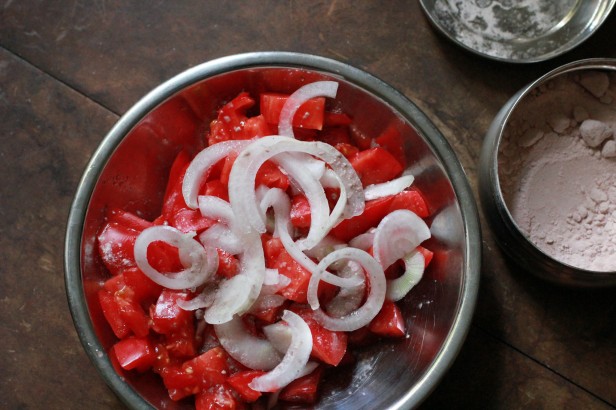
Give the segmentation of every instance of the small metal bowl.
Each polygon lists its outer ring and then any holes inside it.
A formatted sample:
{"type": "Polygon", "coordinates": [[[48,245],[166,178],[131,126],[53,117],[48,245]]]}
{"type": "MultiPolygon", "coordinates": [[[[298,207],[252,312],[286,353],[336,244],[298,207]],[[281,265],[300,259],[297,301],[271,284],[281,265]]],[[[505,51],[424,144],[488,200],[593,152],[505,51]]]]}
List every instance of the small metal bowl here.
{"type": "Polygon", "coordinates": [[[481,0],[456,1],[450,0],[420,0],[423,9],[434,26],[444,35],[458,45],[480,56],[495,60],[516,63],[530,63],[542,61],[558,56],[574,48],[589,38],[603,23],[616,3],[616,0],[549,0],[527,1],[481,0]]]}
{"type": "Polygon", "coordinates": [[[588,270],[566,264],[545,253],[527,236],[516,222],[504,198],[499,173],[499,157],[506,127],[510,122],[515,111],[523,106],[526,97],[542,87],[548,87],[550,81],[569,73],[581,73],[598,70],[616,72],[616,59],[588,59],[570,63],[553,70],[528,85],[513,96],[502,108],[496,116],[486,134],[480,160],[479,181],[479,193],[483,209],[498,244],[509,257],[526,271],[554,283],[579,287],[604,287],[616,285],[616,272],[588,270]]]}
{"type": "Polygon", "coordinates": [[[325,382],[316,409],[350,408],[409,409],[421,403],[435,387],[457,355],[469,329],[478,291],[481,244],[477,211],[465,174],[446,140],[425,116],[407,99],[388,85],[363,71],[333,60],[309,55],[280,52],[260,52],[232,56],[208,62],[188,70],[160,85],[137,103],[121,118],[104,139],[86,168],[72,205],[68,222],[65,253],[65,278],[69,304],[75,325],[86,352],[106,382],[126,405],[132,408],[184,408],[187,404],[171,402],[158,376],[135,374],[114,369],[107,352],[116,340],[104,319],[97,299],[97,292],[108,275],[97,257],[96,235],[104,220],[105,207],[118,207],[137,213],[145,218],[154,218],[159,214],[169,168],[177,152],[184,147],[195,147],[221,104],[244,90],[256,94],[263,89],[291,93],[292,82],[331,78],[340,83],[337,99],[344,111],[352,115],[360,131],[372,136],[390,126],[396,127],[405,139],[405,150],[415,176],[416,186],[423,191],[432,205],[433,217],[429,221],[433,235],[428,246],[436,254],[422,281],[402,302],[401,307],[410,333],[408,338],[396,341],[384,341],[362,351],[355,367],[343,369],[325,382]]]}

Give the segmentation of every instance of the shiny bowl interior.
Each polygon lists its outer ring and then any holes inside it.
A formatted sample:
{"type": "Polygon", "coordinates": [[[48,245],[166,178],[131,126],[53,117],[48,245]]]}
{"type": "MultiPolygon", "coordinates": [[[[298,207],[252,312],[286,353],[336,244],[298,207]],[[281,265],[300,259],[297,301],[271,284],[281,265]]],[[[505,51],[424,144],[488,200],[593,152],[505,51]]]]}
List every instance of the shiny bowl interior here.
{"type": "Polygon", "coordinates": [[[415,106],[391,87],[369,74],[334,60],[296,53],[263,52],[238,55],[207,62],[182,73],[156,88],[137,103],[121,118],[104,139],[85,170],[71,209],[67,228],[65,258],[65,278],[69,303],[74,322],[85,350],[105,381],[125,404],[132,408],[184,408],[185,404],[170,401],[161,382],[152,375],[119,374],[112,366],[106,353],[116,340],[105,321],[97,301],[97,291],[108,274],[99,262],[96,250],[96,234],[102,224],[106,207],[120,207],[151,219],[159,214],[168,171],[177,152],[184,147],[195,147],[219,106],[241,91],[259,92],[265,84],[269,90],[287,92],[288,82],[275,80],[285,76],[291,79],[300,76],[302,80],[333,79],[340,83],[338,98],[344,111],[352,115],[362,132],[373,135],[393,124],[405,137],[405,150],[419,189],[424,192],[432,208],[433,215],[429,221],[433,235],[429,245],[435,256],[422,281],[401,303],[410,337],[397,341],[384,341],[362,351],[356,366],[327,379],[316,409],[359,408],[399,409],[417,407],[433,389],[456,357],[469,328],[478,289],[481,242],[477,211],[466,177],[454,153],[441,134],[415,106]],[[177,127],[179,117],[182,123],[192,125],[177,127]]]}

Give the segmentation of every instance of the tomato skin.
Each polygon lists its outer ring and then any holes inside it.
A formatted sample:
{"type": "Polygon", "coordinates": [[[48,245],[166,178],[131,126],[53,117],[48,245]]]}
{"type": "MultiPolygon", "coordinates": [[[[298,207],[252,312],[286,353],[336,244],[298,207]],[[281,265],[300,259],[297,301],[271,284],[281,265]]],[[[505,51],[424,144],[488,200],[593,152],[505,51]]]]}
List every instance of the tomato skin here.
{"type": "Polygon", "coordinates": [[[261,376],[265,374],[265,372],[257,370],[247,370],[238,372],[232,375],[227,379],[227,383],[234,389],[245,402],[250,403],[254,402],[262,395],[261,392],[253,390],[248,386],[254,378],[261,376]]]}
{"type": "Polygon", "coordinates": [[[396,210],[404,209],[412,211],[422,218],[430,217],[430,211],[427,203],[421,192],[415,189],[410,189],[412,190],[404,191],[396,195],[395,195],[392,201],[389,212],[392,212],[396,210]]]}
{"type": "Polygon", "coordinates": [[[170,334],[178,331],[193,325],[193,312],[187,311],[180,308],[176,303],[178,299],[187,300],[189,295],[184,291],[177,291],[168,289],[164,289],[161,293],[155,305],[150,307],[150,316],[153,322],[152,329],[159,334],[170,334]]]}
{"type": "MultiPolygon", "coordinates": [[[[307,101],[298,108],[293,118],[292,124],[294,127],[320,130],[323,128],[325,104],[325,97],[317,97],[307,101]]],[[[260,110],[267,123],[272,124],[278,124],[281,111],[289,96],[289,95],[274,93],[262,93],[260,96],[260,110]]]]}
{"type": "Polygon", "coordinates": [[[381,183],[389,181],[394,178],[398,177],[404,169],[398,160],[384,148],[378,147],[374,147],[361,151],[349,160],[360,178],[364,187],[369,185],[381,183]]]}
{"type": "Polygon", "coordinates": [[[195,406],[196,410],[241,410],[247,408],[244,404],[234,397],[233,393],[223,385],[219,385],[207,390],[202,391],[196,394],[195,399],[195,406]]]}
{"type": "Polygon", "coordinates": [[[97,237],[99,255],[103,263],[109,272],[113,275],[117,275],[127,268],[136,267],[134,255],[134,245],[139,232],[133,229],[115,222],[109,222],[104,227],[97,237]]]}
{"type": "Polygon", "coordinates": [[[406,329],[402,313],[398,306],[393,302],[386,299],[380,311],[374,319],[370,323],[368,326],[369,330],[377,335],[389,337],[404,337],[406,329]]]}
{"type": "Polygon", "coordinates": [[[127,370],[136,369],[141,372],[143,372],[150,369],[155,360],[155,352],[150,340],[146,337],[128,337],[117,342],[112,349],[121,367],[127,370]]]}
{"type": "Polygon", "coordinates": [[[314,314],[311,308],[295,305],[289,308],[304,320],[310,329],[313,339],[313,345],[311,355],[322,362],[330,365],[337,366],[345,355],[347,348],[347,334],[344,332],[329,330],[320,325],[314,317],[314,314]]]}
{"type": "Polygon", "coordinates": [[[236,257],[229,253],[219,248],[216,248],[218,255],[218,266],[216,274],[227,278],[230,278],[236,275],[240,272],[240,262],[236,257]]]}
{"type": "Polygon", "coordinates": [[[336,238],[344,242],[347,242],[358,235],[365,232],[369,229],[378,225],[382,218],[389,213],[390,205],[393,199],[393,196],[386,197],[366,202],[364,212],[361,214],[351,218],[343,220],[331,230],[331,235],[336,238]]]}
{"type": "Polygon", "coordinates": [[[311,223],[311,218],[310,205],[307,198],[302,194],[298,194],[293,197],[291,201],[290,220],[292,225],[297,228],[309,228],[311,223]]]}
{"type": "Polygon", "coordinates": [[[129,335],[131,331],[128,325],[121,315],[115,304],[114,298],[112,293],[102,288],[98,293],[99,302],[101,306],[104,317],[110,326],[115,336],[121,339],[129,335]]]}
{"type": "Polygon", "coordinates": [[[191,159],[189,154],[183,150],[176,157],[171,167],[168,181],[163,200],[163,204],[161,214],[167,220],[171,219],[180,209],[187,208],[182,192],[182,185],[185,173],[190,163],[191,159]]]}
{"type": "Polygon", "coordinates": [[[283,401],[300,404],[312,404],[316,402],[318,390],[318,386],[322,376],[323,369],[320,365],[311,373],[295,380],[282,389],[278,399],[283,401]]]}
{"type": "Polygon", "coordinates": [[[307,303],[307,290],[311,275],[311,273],[299,264],[287,251],[283,249],[278,256],[274,268],[278,269],[279,273],[291,279],[291,283],[278,292],[287,299],[300,303],[307,303]]]}
{"type": "Polygon", "coordinates": [[[404,166],[406,163],[406,159],[404,149],[404,140],[396,124],[390,124],[376,139],[375,137],[375,142],[389,152],[398,162],[404,166]]]}

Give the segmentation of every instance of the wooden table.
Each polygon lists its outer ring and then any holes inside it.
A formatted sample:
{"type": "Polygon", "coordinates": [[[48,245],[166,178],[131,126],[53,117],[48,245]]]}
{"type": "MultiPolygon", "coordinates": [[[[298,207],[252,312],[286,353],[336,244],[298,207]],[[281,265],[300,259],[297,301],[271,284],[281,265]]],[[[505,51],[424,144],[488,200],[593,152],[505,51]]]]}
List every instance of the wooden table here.
{"type": "MultiPolygon", "coordinates": [[[[97,409],[123,407],[89,362],[77,338],[67,306],[63,277],[63,245],[66,219],[75,188],[90,155],[119,116],[150,89],[179,72],[204,61],[234,53],[261,50],[285,50],[322,54],[362,68],[393,85],[418,105],[440,129],[455,149],[476,194],[478,157],[484,134],[496,112],[514,92],[549,70],[570,61],[591,57],[616,57],[616,14],[612,16],[590,40],[566,55],[544,63],[529,65],[500,64],[469,54],[434,32],[416,1],[369,2],[365,1],[166,2],[162,1],[6,1],[0,6],[0,214],[3,222],[0,229],[0,408],[97,409]]],[[[616,407],[616,293],[612,290],[572,290],[548,285],[505,261],[482,216],[484,244],[481,290],[472,329],[457,361],[423,407],[428,408],[538,408],[604,409],[616,407]]]]}

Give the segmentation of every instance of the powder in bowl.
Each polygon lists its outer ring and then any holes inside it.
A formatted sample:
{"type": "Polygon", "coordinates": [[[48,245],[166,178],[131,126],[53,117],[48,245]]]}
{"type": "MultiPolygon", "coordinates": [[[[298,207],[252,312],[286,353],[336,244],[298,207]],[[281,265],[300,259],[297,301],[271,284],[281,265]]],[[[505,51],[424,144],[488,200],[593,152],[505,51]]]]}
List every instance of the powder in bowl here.
{"type": "Polygon", "coordinates": [[[577,268],[602,272],[616,271],[616,74],[605,71],[593,70],[560,75],[533,90],[524,97],[512,114],[503,132],[498,154],[498,171],[500,188],[505,202],[516,224],[537,248],[554,259],[577,268]]]}

